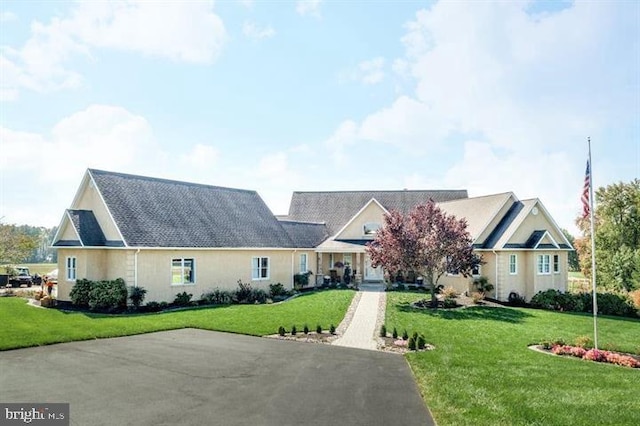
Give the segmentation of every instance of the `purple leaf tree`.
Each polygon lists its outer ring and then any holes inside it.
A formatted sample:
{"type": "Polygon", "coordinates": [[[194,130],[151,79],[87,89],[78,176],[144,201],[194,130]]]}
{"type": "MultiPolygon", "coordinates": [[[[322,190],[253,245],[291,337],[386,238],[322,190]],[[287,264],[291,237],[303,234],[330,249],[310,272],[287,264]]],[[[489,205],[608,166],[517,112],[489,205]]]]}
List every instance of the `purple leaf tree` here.
{"type": "Polygon", "coordinates": [[[375,239],[367,245],[366,250],[374,267],[382,266],[392,277],[400,271],[412,271],[424,277],[426,284],[431,290],[432,306],[438,306],[435,295],[438,281],[447,272],[461,274],[465,277],[471,276],[472,269],[481,263],[481,259],[472,250],[472,239],[467,229],[466,219],[459,219],[442,211],[432,199],[426,203],[416,206],[406,216],[397,211],[391,211],[384,216],[384,225],[377,233],[375,239]]]}

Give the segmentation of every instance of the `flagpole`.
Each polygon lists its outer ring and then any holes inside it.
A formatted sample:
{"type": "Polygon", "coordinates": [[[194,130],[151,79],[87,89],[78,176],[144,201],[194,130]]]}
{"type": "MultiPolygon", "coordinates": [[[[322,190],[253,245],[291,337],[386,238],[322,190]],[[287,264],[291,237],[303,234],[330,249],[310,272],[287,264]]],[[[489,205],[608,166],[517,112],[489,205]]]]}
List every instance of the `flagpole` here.
{"type": "Polygon", "coordinates": [[[588,145],[589,177],[589,206],[590,218],[591,240],[591,258],[592,266],[591,270],[592,280],[593,306],[593,316],[594,338],[594,347],[597,351],[598,347],[597,320],[597,304],[596,281],[596,271],[595,248],[594,216],[593,178],[593,169],[591,159],[591,144],[590,137],[588,137],[588,145]]]}

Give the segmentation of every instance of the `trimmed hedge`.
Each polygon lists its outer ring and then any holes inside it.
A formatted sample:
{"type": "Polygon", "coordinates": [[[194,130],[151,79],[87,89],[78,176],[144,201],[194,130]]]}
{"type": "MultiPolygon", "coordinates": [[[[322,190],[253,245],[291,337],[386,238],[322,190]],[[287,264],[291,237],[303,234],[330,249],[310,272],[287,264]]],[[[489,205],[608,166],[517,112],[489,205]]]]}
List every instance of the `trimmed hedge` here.
{"type": "Polygon", "coordinates": [[[70,293],[70,297],[73,304],[80,307],[87,308],[93,311],[114,311],[126,309],[128,292],[125,282],[122,278],[110,281],[94,281],[83,279],[77,280],[70,293]]]}
{"type": "MultiPolygon", "coordinates": [[[[539,292],[531,299],[530,306],[537,308],[559,311],[584,312],[593,312],[593,298],[591,293],[564,293],[554,289],[548,290],[539,292]]],[[[629,317],[635,317],[640,316],[640,312],[636,310],[632,300],[625,294],[606,292],[608,293],[597,293],[597,300],[598,314],[607,315],[629,317]]]]}

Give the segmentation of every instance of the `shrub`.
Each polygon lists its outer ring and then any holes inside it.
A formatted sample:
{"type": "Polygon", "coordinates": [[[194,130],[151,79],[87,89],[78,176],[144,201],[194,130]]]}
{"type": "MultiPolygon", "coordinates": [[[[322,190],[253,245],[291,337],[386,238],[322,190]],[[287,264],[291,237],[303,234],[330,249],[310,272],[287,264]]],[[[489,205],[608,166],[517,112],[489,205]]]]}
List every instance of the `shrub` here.
{"type": "Polygon", "coordinates": [[[605,353],[602,351],[595,349],[591,349],[584,354],[583,359],[600,362],[602,362],[606,360],[605,353]]]}
{"type": "Polygon", "coordinates": [[[264,290],[260,289],[253,289],[250,283],[244,283],[240,280],[238,280],[238,289],[236,290],[233,298],[236,303],[265,303],[267,298],[267,294],[264,290]]]}
{"type": "Polygon", "coordinates": [[[398,333],[396,327],[394,327],[392,333],[392,337],[395,339],[399,338],[398,337],[398,333]]]}
{"type": "Polygon", "coordinates": [[[570,293],[564,293],[555,289],[547,289],[549,290],[542,291],[533,296],[530,303],[534,307],[550,310],[565,311],[584,311],[584,302],[581,296],[570,293]]]}
{"type": "Polygon", "coordinates": [[[628,294],[633,304],[636,309],[640,310],[640,288],[639,290],[635,290],[631,292],[628,294]]]}
{"type": "Polygon", "coordinates": [[[458,306],[456,300],[453,298],[445,298],[443,301],[443,307],[449,309],[454,308],[458,306]]]}
{"type": "Polygon", "coordinates": [[[333,323],[332,325],[331,323],[330,328],[329,330],[331,335],[335,334],[336,330],[336,328],[333,323]]]}
{"type": "Polygon", "coordinates": [[[408,340],[408,349],[411,350],[416,350],[416,342],[414,338],[412,337],[411,336],[408,340]]]}
{"type": "Polygon", "coordinates": [[[287,296],[288,292],[281,283],[277,283],[275,284],[270,284],[269,287],[269,293],[271,297],[272,298],[276,298],[282,296],[287,296]]]}
{"type": "Polygon", "coordinates": [[[409,338],[408,334],[406,330],[404,330],[402,335],[402,339],[405,340],[407,340],[409,338]]]}
{"type": "Polygon", "coordinates": [[[443,289],[441,294],[443,295],[444,299],[455,299],[459,294],[457,290],[453,287],[452,286],[448,286],[443,289]]]}
{"type": "Polygon", "coordinates": [[[278,330],[278,334],[281,336],[285,336],[286,332],[285,328],[282,326],[280,326],[278,330]]]}
{"type": "Polygon", "coordinates": [[[476,288],[478,292],[485,294],[492,291],[494,289],[494,285],[490,283],[489,284],[488,278],[484,276],[481,276],[474,279],[473,283],[476,288]]]}
{"type": "Polygon", "coordinates": [[[305,323],[303,328],[303,332],[306,336],[309,332],[309,328],[307,324],[305,323]]]}
{"type": "Polygon", "coordinates": [[[405,285],[401,283],[398,283],[396,288],[400,291],[404,291],[405,289],[405,285]]]}
{"type": "Polygon", "coordinates": [[[318,334],[322,334],[322,327],[321,325],[317,325],[316,329],[316,333],[318,334]]]}
{"type": "Polygon", "coordinates": [[[132,303],[135,308],[138,309],[144,300],[145,296],[146,296],[147,290],[142,287],[134,286],[129,286],[129,299],[132,303]]]}
{"type": "Polygon", "coordinates": [[[294,274],[294,286],[298,289],[299,289],[308,285],[309,283],[309,278],[312,274],[311,270],[307,272],[294,274]]]}
{"type": "Polygon", "coordinates": [[[426,340],[424,336],[425,335],[420,334],[418,337],[417,341],[417,345],[418,349],[424,349],[426,345],[426,340]]]}
{"type": "Polygon", "coordinates": [[[184,291],[186,292],[178,293],[173,301],[173,305],[180,306],[186,306],[190,305],[191,301],[191,299],[193,295],[184,291]]]}
{"type": "Polygon", "coordinates": [[[112,281],[104,281],[92,282],[89,294],[89,309],[96,311],[113,311],[127,308],[126,307],[126,303],[128,294],[126,285],[123,279],[119,278],[112,281]]]}
{"type": "Polygon", "coordinates": [[[91,290],[92,281],[85,279],[78,279],[74,285],[70,293],[70,297],[73,304],[80,307],[89,307],[89,294],[91,290]]]}
{"type": "Polygon", "coordinates": [[[560,345],[561,346],[565,345],[565,343],[564,339],[560,338],[556,338],[556,339],[541,341],[541,346],[545,349],[550,350],[553,348],[552,347],[560,345]]]}
{"type": "Polygon", "coordinates": [[[149,312],[157,312],[161,310],[162,309],[159,302],[155,301],[149,301],[145,306],[145,310],[149,312]]]}
{"type": "Polygon", "coordinates": [[[380,331],[380,337],[386,337],[387,333],[387,330],[385,324],[382,324],[380,331]]]}
{"type": "Polygon", "coordinates": [[[523,307],[527,305],[527,304],[523,296],[522,296],[518,293],[514,291],[513,291],[509,293],[508,297],[508,301],[509,305],[519,307],[523,307]]]}
{"type": "Polygon", "coordinates": [[[593,348],[593,340],[588,336],[581,336],[577,337],[574,343],[576,347],[585,348],[593,348]]]}
{"type": "Polygon", "coordinates": [[[296,335],[297,333],[297,329],[295,325],[293,325],[291,329],[291,335],[296,335]]]}
{"type": "Polygon", "coordinates": [[[597,293],[598,313],[602,315],[609,315],[631,317],[637,316],[636,310],[631,299],[627,296],[628,295],[608,292],[606,293],[597,293]]]}
{"type": "Polygon", "coordinates": [[[573,357],[583,358],[587,351],[587,350],[583,347],[575,346],[577,347],[572,347],[570,350],[570,355],[575,356],[573,357]]]}
{"type": "Polygon", "coordinates": [[[474,304],[478,304],[482,302],[484,299],[484,294],[476,291],[471,293],[471,298],[474,304]]]}
{"type": "Polygon", "coordinates": [[[203,294],[200,299],[204,304],[227,305],[232,303],[233,299],[233,292],[226,290],[214,289],[214,290],[203,294]]]}

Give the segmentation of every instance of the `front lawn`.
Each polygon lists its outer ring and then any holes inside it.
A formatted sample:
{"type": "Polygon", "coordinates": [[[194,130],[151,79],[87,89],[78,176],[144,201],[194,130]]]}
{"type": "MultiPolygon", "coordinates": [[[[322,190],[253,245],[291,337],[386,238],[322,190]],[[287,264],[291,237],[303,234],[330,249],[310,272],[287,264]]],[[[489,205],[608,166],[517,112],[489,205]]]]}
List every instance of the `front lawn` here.
{"type": "Polygon", "coordinates": [[[151,314],[121,315],[104,315],[75,312],[65,312],[28,306],[25,300],[20,298],[0,298],[0,350],[14,349],[18,348],[89,339],[114,337],[181,328],[196,328],[252,335],[275,334],[281,325],[288,329],[295,323],[300,330],[305,323],[314,329],[319,324],[328,329],[331,324],[338,325],[343,318],[355,292],[345,290],[334,290],[301,295],[284,303],[268,305],[236,305],[151,314]]]}
{"type": "MultiPolygon", "coordinates": [[[[640,411],[640,370],[543,354],[527,349],[528,345],[547,339],[562,338],[572,344],[577,336],[592,336],[592,316],[530,309],[475,307],[463,309],[430,311],[412,309],[408,303],[425,296],[413,294],[388,292],[386,322],[387,329],[393,329],[422,332],[428,342],[437,346],[433,351],[407,354],[407,358],[422,394],[438,425],[507,425],[560,424],[637,425],[640,411]]],[[[640,321],[624,318],[598,318],[599,342],[601,347],[609,343],[624,351],[640,352],[640,321]]]]}

